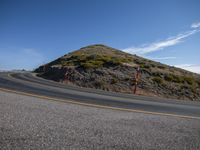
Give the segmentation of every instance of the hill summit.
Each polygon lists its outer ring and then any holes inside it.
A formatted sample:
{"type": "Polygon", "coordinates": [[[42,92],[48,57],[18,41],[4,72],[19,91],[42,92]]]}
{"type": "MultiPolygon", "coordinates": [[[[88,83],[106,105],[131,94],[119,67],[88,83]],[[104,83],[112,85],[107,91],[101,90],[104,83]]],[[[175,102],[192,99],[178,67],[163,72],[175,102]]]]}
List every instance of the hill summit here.
{"type": "Polygon", "coordinates": [[[83,87],[100,89],[110,91],[128,93],[133,93],[133,87],[135,83],[135,76],[137,67],[141,67],[141,78],[139,81],[138,87],[137,94],[141,95],[156,96],[168,98],[182,99],[191,100],[200,100],[200,75],[178,68],[173,67],[143,58],[136,55],[132,55],[110,47],[100,44],[95,44],[97,45],[92,45],[81,48],[73,52],[67,54],[47,64],[41,66],[34,71],[38,73],[38,76],[48,79],[64,83],[83,87]]]}

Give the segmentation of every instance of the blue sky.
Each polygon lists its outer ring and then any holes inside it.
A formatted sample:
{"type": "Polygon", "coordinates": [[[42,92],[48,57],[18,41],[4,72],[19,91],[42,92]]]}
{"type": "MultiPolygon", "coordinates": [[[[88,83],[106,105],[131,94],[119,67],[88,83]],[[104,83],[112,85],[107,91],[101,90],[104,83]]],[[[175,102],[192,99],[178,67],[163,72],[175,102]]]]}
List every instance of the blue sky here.
{"type": "Polygon", "coordinates": [[[167,64],[177,66],[195,72],[200,72],[200,0],[166,0],[168,1],[154,0],[149,1],[147,0],[0,0],[0,70],[20,69],[24,68],[30,70],[35,68],[39,65],[48,62],[69,52],[80,48],[87,45],[99,43],[107,45],[130,53],[135,54],[167,64]]]}

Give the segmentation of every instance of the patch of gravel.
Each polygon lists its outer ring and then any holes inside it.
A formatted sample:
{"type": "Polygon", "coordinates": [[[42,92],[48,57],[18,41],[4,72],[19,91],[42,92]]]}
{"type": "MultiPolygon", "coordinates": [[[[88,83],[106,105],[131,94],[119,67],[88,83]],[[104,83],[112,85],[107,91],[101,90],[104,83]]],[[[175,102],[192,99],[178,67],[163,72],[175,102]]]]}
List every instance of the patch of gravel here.
{"type": "Polygon", "coordinates": [[[0,150],[15,150],[32,149],[36,150],[47,149],[70,149],[90,150],[97,149],[112,149],[129,150],[127,149],[136,150],[159,150],[163,149],[168,150],[200,150],[200,120],[196,120],[162,116],[128,112],[83,106],[66,103],[50,101],[46,100],[4,92],[0,91],[0,150]]]}

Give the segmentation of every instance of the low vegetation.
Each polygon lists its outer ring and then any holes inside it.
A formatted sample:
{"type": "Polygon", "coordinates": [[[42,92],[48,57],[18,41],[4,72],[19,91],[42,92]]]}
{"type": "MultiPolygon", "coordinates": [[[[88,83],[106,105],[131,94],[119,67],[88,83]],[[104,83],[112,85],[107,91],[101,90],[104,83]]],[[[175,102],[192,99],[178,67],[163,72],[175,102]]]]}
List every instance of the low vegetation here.
{"type": "Polygon", "coordinates": [[[164,83],[163,82],[163,79],[160,77],[154,77],[152,80],[157,83],[160,84],[164,83]]]}
{"type": "Polygon", "coordinates": [[[134,55],[129,54],[112,48],[101,44],[97,44],[81,48],[81,49],[70,53],[61,57],[43,66],[41,66],[35,71],[40,73],[39,75],[45,78],[50,79],[61,82],[64,80],[64,76],[67,72],[69,75],[69,83],[80,86],[105,90],[120,92],[132,93],[132,88],[135,83],[134,75],[138,66],[140,66],[142,75],[138,85],[140,90],[143,94],[147,94],[157,95],[159,92],[159,96],[175,98],[181,99],[185,99],[200,100],[200,75],[192,73],[182,69],[171,66],[168,66],[158,62],[153,61],[134,55]],[[44,66],[47,68],[44,72],[44,66]]]}

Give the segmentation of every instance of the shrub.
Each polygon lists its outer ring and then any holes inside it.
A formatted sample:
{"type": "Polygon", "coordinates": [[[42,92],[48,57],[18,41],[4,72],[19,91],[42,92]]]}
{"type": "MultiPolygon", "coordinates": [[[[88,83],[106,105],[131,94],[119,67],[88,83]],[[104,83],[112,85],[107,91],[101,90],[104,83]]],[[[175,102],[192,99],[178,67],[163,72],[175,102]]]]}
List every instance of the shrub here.
{"type": "Polygon", "coordinates": [[[119,65],[125,62],[127,62],[127,60],[123,58],[121,58],[113,57],[105,61],[104,59],[104,64],[107,65],[119,65]]]}
{"type": "Polygon", "coordinates": [[[194,80],[190,77],[182,77],[184,78],[184,82],[185,81],[189,84],[191,85],[194,84],[194,80]]]}
{"type": "Polygon", "coordinates": [[[144,68],[144,64],[140,64],[140,68],[144,68]]]}
{"type": "Polygon", "coordinates": [[[140,65],[144,65],[145,63],[145,62],[138,59],[135,59],[135,63],[140,65]]]}
{"type": "Polygon", "coordinates": [[[179,76],[173,75],[173,82],[179,83],[183,83],[183,80],[181,76],[179,76]]]}
{"type": "Polygon", "coordinates": [[[171,74],[167,74],[167,76],[166,74],[164,78],[166,81],[170,81],[170,83],[173,79],[173,76],[171,74]]]}
{"type": "Polygon", "coordinates": [[[119,81],[115,78],[112,78],[111,80],[111,84],[115,84],[119,81]]]}
{"type": "Polygon", "coordinates": [[[156,65],[151,63],[151,67],[156,67],[154,66],[156,65]]]}
{"type": "Polygon", "coordinates": [[[163,82],[162,78],[158,77],[154,77],[152,80],[157,83],[160,84],[164,83],[163,82]]]}
{"type": "Polygon", "coordinates": [[[130,79],[131,78],[128,77],[124,78],[124,81],[129,81],[130,79]]]}
{"type": "Polygon", "coordinates": [[[95,81],[94,86],[97,88],[104,88],[104,84],[105,85],[103,81],[95,81]]]}
{"type": "Polygon", "coordinates": [[[101,61],[103,61],[105,63],[110,61],[111,59],[111,57],[109,56],[99,56],[95,59],[101,61]]]}
{"type": "Polygon", "coordinates": [[[153,72],[152,75],[155,76],[161,77],[162,73],[158,72],[153,72]]]}
{"type": "Polygon", "coordinates": [[[119,65],[125,62],[129,62],[133,60],[129,57],[114,57],[107,55],[92,54],[92,55],[83,54],[76,52],[76,54],[75,54],[70,57],[64,59],[63,62],[61,62],[63,66],[68,65],[80,66],[86,68],[95,68],[100,67],[104,65],[119,65]]]}
{"type": "Polygon", "coordinates": [[[141,68],[149,69],[151,66],[150,65],[145,63],[141,63],[140,65],[140,69],[141,68]]]}
{"type": "Polygon", "coordinates": [[[92,60],[94,61],[88,61],[80,64],[82,67],[87,68],[97,68],[102,66],[103,64],[103,62],[101,61],[96,61],[92,60]]]}
{"type": "Polygon", "coordinates": [[[160,66],[156,66],[161,69],[165,69],[165,66],[159,65],[160,66]]]}
{"type": "Polygon", "coordinates": [[[164,77],[166,81],[179,83],[183,83],[183,78],[181,76],[170,74],[166,74],[165,77],[164,77]]]}
{"type": "Polygon", "coordinates": [[[149,69],[150,67],[150,65],[146,64],[145,63],[144,68],[149,69]]]}
{"type": "Polygon", "coordinates": [[[196,82],[198,85],[199,88],[200,86],[200,79],[198,80],[196,80],[196,82]]]}
{"type": "Polygon", "coordinates": [[[81,63],[81,66],[86,69],[93,68],[94,66],[90,63],[81,63]]]}
{"type": "Polygon", "coordinates": [[[189,86],[185,85],[181,85],[180,88],[183,89],[189,89],[189,86]]]}
{"type": "Polygon", "coordinates": [[[191,87],[191,91],[196,94],[200,93],[199,92],[199,90],[197,88],[191,87]]]}

